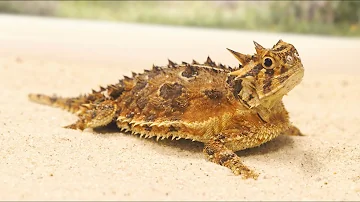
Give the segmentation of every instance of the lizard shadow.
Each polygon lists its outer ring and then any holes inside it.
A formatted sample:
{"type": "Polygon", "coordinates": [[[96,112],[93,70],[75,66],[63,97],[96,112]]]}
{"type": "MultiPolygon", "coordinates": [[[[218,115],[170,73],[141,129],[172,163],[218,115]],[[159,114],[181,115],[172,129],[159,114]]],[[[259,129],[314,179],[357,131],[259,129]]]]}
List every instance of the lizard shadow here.
{"type": "MultiPolygon", "coordinates": [[[[185,151],[196,153],[202,153],[203,147],[204,147],[202,142],[193,141],[188,139],[182,139],[176,140],[166,139],[157,141],[155,137],[151,138],[142,138],[142,140],[151,142],[153,144],[159,144],[159,147],[153,147],[158,150],[158,152],[166,154],[171,155],[168,149],[164,149],[164,146],[168,148],[185,151]]],[[[275,152],[282,149],[290,148],[294,148],[294,141],[291,136],[284,135],[280,135],[280,136],[258,147],[246,149],[245,150],[237,151],[236,154],[240,156],[251,156],[267,154],[275,152]]],[[[127,135],[139,139],[138,135],[132,135],[128,132],[119,132],[119,129],[114,122],[114,124],[110,124],[104,127],[97,128],[92,130],[98,134],[106,134],[100,136],[106,138],[115,137],[121,135],[127,135]]]]}
{"type": "MultiPolygon", "coordinates": [[[[316,157],[316,153],[309,151],[304,151],[295,143],[296,139],[302,137],[297,137],[285,135],[281,135],[276,138],[258,147],[243,150],[235,152],[240,158],[245,157],[249,157],[269,155],[273,155],[277,153],[282,153],[281,158],[276,160],[278,162],[283,164],[287,169],[294,169],[294,167],[300,168],[303,176],[308,177],[316,176],[320,173],[324,166],[324,163],[320,162],[316,157]]],[[[146,142],[150,149],[165,157],[172,157],[184,160],[189,159],[200,163],[205,160],[205,158],[202,153],[204,145],[202,142],[193,141],[186,139],[173,140],[167,139],[156,141],[156,137],[150,138],[142,138],[140,139],[138,135],[131,135],[131,133],[118,132],[120,131],[114,123],[105,127],[94,129],[95,134],[103,138],[114,138],[123,135],[127,136],[131,138],[139,139],[139,145],[141,140],[146,142]]]]}
{"type": "Polygon", "coordinates": [[[101,137],[106,138],[117,137],[115,136],[124,135],[129,136],[140,140],[147,141],[153,144],[158,144],[158,147],[153,147],[156,149],[160,152],[169,154],[168,150],[163,148],[165,147],[173,149],[188,151],[188,152],[201,153],[203,148],[203,143],[186,139],[172,140],[170,138],[156,141],[156,137],[148,138],[139,138],[139,135],[133,135],[132,136],[130,132],[125,132],[121,131],[121,133],[115,123],[111,123],[105,127],[101,127],[92,129],[93,130],[95,134],[101,134],[101,137]]]}
{"type": "MultiPolygon", "coordinates": [[[[235,152],[240,157],[260,156],[273,154],[279,152],[283,152],[282,159],[278,160],[287,163],[292,161],[294,165],[300,166],[304,176],[310,176],[317,175],[321,170],[324,165],[315,158],[316,154],[309,151],[296,151],[300,149],[295,142],[297,137],[285,135],[281,135],[276,138],[258,147],[243,150],[235,152]],[[295,158],[294,159],[294,154],[301,154],[295,158]]],[[[149,138],[139,138],[139,135],[132,135],[128,132],[120,132],[115,123],[108,125],[109,126],[93,129],[95,135],[104,138],[115,138],[122,135],[148,142],[152,150],[164,156],[173,156],[181,159],[204,160],[202,152],[204,145],[202,142],[193,141],[186,139],[173,140],[167,139],[157,141],[155,137],[149,138]]]]}

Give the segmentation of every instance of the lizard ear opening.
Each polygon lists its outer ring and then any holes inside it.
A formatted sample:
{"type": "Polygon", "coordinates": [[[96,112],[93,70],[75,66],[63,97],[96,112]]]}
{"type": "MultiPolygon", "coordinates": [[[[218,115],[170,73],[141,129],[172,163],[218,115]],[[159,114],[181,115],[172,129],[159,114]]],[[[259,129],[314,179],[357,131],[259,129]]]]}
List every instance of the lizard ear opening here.
{"type": "Polygon", "coordinates": [[[246,55],[241,53],[239,53],[228,48],[227,49],[228,51],[232,53],[235,58],[243,65],[247,63],[251,60],[251,56],[250,55],[246,55]]]}

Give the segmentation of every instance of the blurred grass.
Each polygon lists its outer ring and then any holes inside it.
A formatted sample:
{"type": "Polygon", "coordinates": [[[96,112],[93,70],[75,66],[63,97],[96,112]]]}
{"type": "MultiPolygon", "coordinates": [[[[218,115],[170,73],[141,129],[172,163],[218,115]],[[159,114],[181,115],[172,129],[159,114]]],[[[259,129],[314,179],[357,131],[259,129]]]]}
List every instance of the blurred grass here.
{"type": "Polygon", "coordinates": [[[165,24],[212,27],[229,27],[229,24],[236,28],[235,24],[244,24],[238,20],[244,18],[242,10],[237,8],[224,15],[223,10],[217,8],[211,3],[203,1],[184,2],[178,1],[159,2],[149,1],[143,1],[95,2],[91,3],[79,1],[77,2],[69,1],[67,2],[63,2],[58,6],[62,7],[58,9],[58,16],[107,20],[118,21],[133,22],[148,23],[165,24]]]}
{"type": "Polygon", "coordinates": [[[89,19],[129,22],[190,26],[235,29],[267,31],[274,32],[287,32],[309,34],[336,35],[347,36],[360,36],[359,21],[360,23],[360,2],[320,1],[315,2],[297,1],[212,1],[0,1],[0,12],[23,14],[89,19]]]}

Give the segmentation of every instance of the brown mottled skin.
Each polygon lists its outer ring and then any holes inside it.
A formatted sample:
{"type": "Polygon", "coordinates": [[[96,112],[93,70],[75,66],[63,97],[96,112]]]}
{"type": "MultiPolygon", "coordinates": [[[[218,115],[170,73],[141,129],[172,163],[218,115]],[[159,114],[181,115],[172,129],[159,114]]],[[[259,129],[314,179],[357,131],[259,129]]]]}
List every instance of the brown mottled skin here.
{"type": "Polygon", "coordinates": [[[214,63],[209,57],[203,65],[194,61],[190,64],[184,62],[180,65],[169,60],[169,65],[165,67],[154,66],[152,70],[146,70],[141,74],[133,73],[132,78],[126,77],[115,84],[83,96],[72,98],[51,97],[39,94],[29,94],[30,100],[40,103],[64,108],[78,115],[80,119],[75,123],[65,127],[75,129],[94,128],[107,125],[112,122],[116,122],[117,126],[121,129],[141,136],[161,138],[183,138],[204,142],[204,153],[210,161],[230,168],[234,174],[241,175],[245,178],[257,178],[258,174],[246,167],[234,152],[240,150],[258,146],[282,134],[295,135],[301,135],[300,131],[290,123],[288,113],[284,107],[282,97],[301,81],[304,71],[301,61],[294,46],[281,40],[271,49],[266,49],[254,41],[256,54],[252,55],[245,55],[228,49],[241,63],[240,67],[234,68],[214,63]]]}

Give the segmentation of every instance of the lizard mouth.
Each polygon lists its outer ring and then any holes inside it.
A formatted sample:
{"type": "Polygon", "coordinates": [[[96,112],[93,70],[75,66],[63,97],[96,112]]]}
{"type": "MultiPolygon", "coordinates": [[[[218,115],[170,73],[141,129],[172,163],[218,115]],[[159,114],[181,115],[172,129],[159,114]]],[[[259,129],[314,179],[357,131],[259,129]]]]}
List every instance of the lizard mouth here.
{"type": "Polygon", "coordinates": [[[272,79],[272,83],[273,89],[268,93],[258,97],[261,98],[269,96],[276,98],[277,97],[281,97],[285,95],[301,82],[302,79],[304,74],[304,69],[302,65],[303,64],[299,64],[295,66],[294,66],[285,73],[276,77],[272,79]]]}
{"type": "Polygon", "coordinates": [[[304,75],[304,69],[302,64],[299,64],[290,69],[286,75],[283,76],[286,78],[286,79],[283,85],[284,90],[288,92],[294,88],[294,87],[300,83],[304,75]]]}

